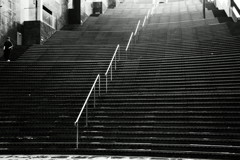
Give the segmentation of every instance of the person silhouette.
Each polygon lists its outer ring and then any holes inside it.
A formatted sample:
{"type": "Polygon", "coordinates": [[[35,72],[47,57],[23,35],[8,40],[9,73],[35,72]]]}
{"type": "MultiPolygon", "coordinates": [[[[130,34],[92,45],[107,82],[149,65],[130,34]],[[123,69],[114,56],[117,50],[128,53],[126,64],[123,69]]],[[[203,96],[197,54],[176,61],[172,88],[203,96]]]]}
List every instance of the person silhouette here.
{"type": "Polygon", "coordinates": [[[10,55],[12,48],[13,50],[13,45],[10,39],[10,38],[9,36],[4,44],[3,50],[4,52],[4,57],[6,61],[10,62],[10,55]]]}

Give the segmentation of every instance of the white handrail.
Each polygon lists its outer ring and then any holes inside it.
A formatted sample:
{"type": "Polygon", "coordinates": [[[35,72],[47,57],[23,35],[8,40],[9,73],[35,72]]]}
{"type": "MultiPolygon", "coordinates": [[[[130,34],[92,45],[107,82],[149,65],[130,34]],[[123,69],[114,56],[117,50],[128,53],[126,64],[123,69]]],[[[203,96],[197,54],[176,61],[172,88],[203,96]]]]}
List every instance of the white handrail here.
{"type": "Polygon", "coordinates": [[[105,77],[108,73],[113,61],[120,46],[119,43],[116,48],[110,63],[106,72],[105,75],[105,77]]]}
{"type": "Polygon", "coordinates": [[[151,14],[152,16],[155,8],[153,7],[152,7],[151,14]]]}
{"type": "Polygon", "coordinates": [[[134,36],[136,36],[139,26],[141,21],[139,19],[137,26],[135,30],[134,36]]]}
{"type": "MultiPolygon", "coordinates": [[[[87,103],[89,99],[89,97],[90,97],[92,92],[95,87],[97,81],[99,78],[99,88],[100,86],[100,75],[98,74],[95,80],[89,93],[82,108],[75,122],[76,125],[78,123],[82,113],[83,113],[83,109],[84,110],[87,103]]],[[[99,89],[100,91],[100,88],[99,89]]]]}
{"type": "Polygon", "coordinates": [[[147,17],[148,16],[145,16],[142,26],[143,27],[144,27],[147,17]]]}
{"type": "Polygon", "coordinates": [[[77,129],[76,136],[76,148],[78,148],[79,138],[78,139],[79,133],[78,126],[79,120],[86,106],[86,125],[87,127],[88,125],[88,110],[87,103],[90,97],[93,90],[94,90],[94,108],[95,106],[95,87],[98,80],[99,78],[99,97],[100,95],[100,75],[98,74],[89,93],[81,110],[75,122],[74,123],[77,129]]]}
{"type": "Polygon", "coordinates": [[[148,20],[150,14],[150,10],[148,10],[147,17],[148,20]]]}
{"type": "Polygon", "coordinates": [[[132,32],[130,37],[125,51],[128,51],[129,46],[131,42],[133,36],[133,32],[132,32]]]}
{"type": "Polygon", "coordinates": [[[114,58],[115,60],[115,71],[116,69],[116,59],[117,61],[116,55],[119,49],[119,52],[119,61],[120,59],[120,51],[119,47],[120,49],[120,45],[118,44],[116,48],[110,63],[107,70],[105,74],[106,78],[106,93],[107,91],[107,75],[109,71],[110,67],[111,69],[111,82],[112,80],[112,65],[114,58]]]}

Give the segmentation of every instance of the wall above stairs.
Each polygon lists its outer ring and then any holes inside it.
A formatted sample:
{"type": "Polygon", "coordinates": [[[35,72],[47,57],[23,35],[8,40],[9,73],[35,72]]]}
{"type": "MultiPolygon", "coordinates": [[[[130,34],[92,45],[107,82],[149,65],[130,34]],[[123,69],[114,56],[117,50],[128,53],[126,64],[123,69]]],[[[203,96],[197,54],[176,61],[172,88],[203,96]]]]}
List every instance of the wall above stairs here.
{"type": "Polygon", "coordinates": [[[220,9],[224,9],[227,15],[230,16],[231,16],[230,10],[231,4],[231,0],[215,0],[216,6],[217,7],[220,9]]]}
{"type": "Polygon", "coordinates": [[[40,21],[27,21],[25,22],[24,23],[24,32],[23,41],[24,45],[41,44],[49,38],[51,37],[51,36],[55,31],[54,29],[44,23],[40,21]]]}
{"type": "Polygon", "coordinates": [[[229,17],[232,17],[235,22],[239,20],[238,19],[240,14],[239,7],[240,9],[240,4],[238,0],[215,0],[214,2],[217,8],[222,9],[224,10],[229,17]]]}

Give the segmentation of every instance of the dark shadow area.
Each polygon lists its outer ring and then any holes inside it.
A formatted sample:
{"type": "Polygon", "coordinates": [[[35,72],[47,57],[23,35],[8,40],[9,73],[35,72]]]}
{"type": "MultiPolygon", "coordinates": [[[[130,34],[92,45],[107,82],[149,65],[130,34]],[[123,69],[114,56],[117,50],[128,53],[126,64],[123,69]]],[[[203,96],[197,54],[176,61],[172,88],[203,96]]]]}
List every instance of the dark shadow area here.
{"type": "Polygon", "coordinates": [[[219,22],[220,23],[233,22],[233,19],[230,17],[217,17],[217,18],[219,22]]]}
{"type": "Polygon", "coordinates": [[[215,17],[228,17],[224,10],[215,10],[217,9],[213,10],[212,11],[215,17]]]}
{"type": "Polygon", "coordinates": [[[230,31],[230,33],[234,36],[239,36],[240,34],[240,22],[229,22],[228,21],[227,26],[230,31]]]}
{"type": "MultiPolygon", "coordinates": [[[[10,58],[11,61],[15,61],[28,50],[29,47],[32,47],[30,46],[14,46],[13,50],[11,51],[10,58]]],[[[1,53],[0,56],[0,61],[5,61],[4,56],[3,58],[3,53],[1,53]]]]}

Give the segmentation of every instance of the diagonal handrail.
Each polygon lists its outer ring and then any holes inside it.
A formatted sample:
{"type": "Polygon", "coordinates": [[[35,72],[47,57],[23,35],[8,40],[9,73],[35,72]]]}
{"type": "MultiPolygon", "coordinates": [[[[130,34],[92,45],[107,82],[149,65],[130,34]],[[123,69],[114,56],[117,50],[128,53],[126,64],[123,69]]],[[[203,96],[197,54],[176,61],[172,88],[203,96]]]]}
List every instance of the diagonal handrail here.
{"type": "Polygon", "coordinates": [[[132,40],[133,36],[133,32],[132,32],[129,39],[128,43],[125,50],[126,52],[126,60],[127,58],[127,53],[132,40]]]}
{"type": "Polygon", "coordinates": [[[100,95],[100,75],[98,74],[95,80],[89,93],[80,112],[75,122],[74,123],[77,128],[76,144],[77,149],[78,147],[78,134],[79,134],[78,130],[78,126],[79,120],[85,108],[86,108],[86,126],[88,126],[88,106],[87,104],[89,99],[91,95],[93,90],[94,90],[94,109],[95,107],[95,89],[96,91],[95,87],[98,80],[99,80],[99,97],[100,95]]]}
{"type": "Polygon", "coordinates": [[[155,6],[153,6],[151,10],[151,15],[153,15],[154,14],[155,6]]]}
{"type": "Polygon", "coordinates": [[[148,20],[150,14],[150,10],[148,10],[147,17],[148,20]]]}
{"type": "Polygon", "coordinates": [[[112,80],[112,64],[115,58],[115,71],[116,69],[116,63],[117,59],[116,56],[119,51],[119,60],[117,61],[120,61],[120,45],[118,44],[116,48],[112,58],[109,65],[107,70],[105,74],[106,78],[106,94],[107,92],[107,85],[108,87],[107,83],[108,81],[107,80],[107,76],[110,69],[111,69],[111,82],[112,80]]]}
{"type": "Polygon", "coordinates": [[[140,25],[140,22],[142,21],[139,20],[136,28],[134,34],[134,36],[136,36],[138,29],[140,25]]]}
{"type": "Polygon", "coordinates": [[[134,38],[135,44],[136,44],[138,37],[138,32],[140,25],[141,21],[139,20],[136,28],[134,34],[134,38]]]}
{"type": "Polygon", "coordinates": [[[147,17],[148,16],[145,16],[142,26],[143,27],[144,27],[147,17]]]}

